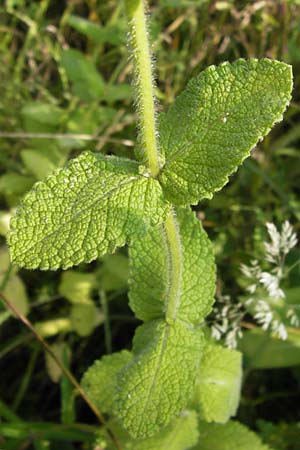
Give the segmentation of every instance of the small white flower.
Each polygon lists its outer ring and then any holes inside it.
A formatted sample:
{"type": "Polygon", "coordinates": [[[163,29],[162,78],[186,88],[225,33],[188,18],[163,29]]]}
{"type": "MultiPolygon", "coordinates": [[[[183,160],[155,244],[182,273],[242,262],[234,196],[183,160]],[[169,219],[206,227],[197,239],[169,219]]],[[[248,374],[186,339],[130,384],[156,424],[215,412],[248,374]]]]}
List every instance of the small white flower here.
{"type": "Polygon", "coordinates": [[[254,284],[250,285],[247,287],[246,288],[247,291],[252,294],[255,293],[255,292],[257,288],[257,284],[254,284]]]}
{"type": "Polygon", "coordinates": [[[280,278],[275,275],[271,274],[267,272],[262,272],[259,280],[261,284],[265,287],[270,297],[277,298],[285,298],[285,295],[282,289],[279,288],[280,278]]]}
{"type": "Polygon", "coordinates": [[[294,247],[295,247],[298,241],[296,233],[293,232],[293,229],[289,221],[285,221],[282,228],[281,237],[281,247],[284,254],[287,254],[294,247]]]}
{"type": "Polygon", "coordinates": [[[276,227],[273,223],[266,223],[267,230],[269,235],[271,239],[271,243],[264,243],[265,247],[267,259],[271,262],[275,260],[274,256],[275,257],[280,255],[280,250],[281,244],[280,246],[281,238],[280,234],[278,231],[276,227]]]}
{"type": "Polygon", "coordinates": [[[287,331],[284,324],[278,320],[275,320],[272,324],[272,331],[276,334],[277,334],[280,339],[285,340],[287,339],[288,335],[287,331]]]}
{"type": "MultiPolygon", "coordinates": [[[[253,295],[257,292],[263,293],[265,290],[265,299],[258,299],[254,296],[247,299],[244,305],[246,309],[251,306],[250,312],[263,330],[269,330],[276,334],[279,338],[285,340],[288,336],[286,328],[283,322],[278,319],[278,314],[268,302],[269,299],[281,299],[285,298],[285,292],[281,289],[280,284],[284,276],[284,267],[286,256],[289,252],[298,242],[296,234],[288,220],[283,223],[280,233],[273,223],[267,223],[266,226],[269,236],[270,242],[264,242],[265,252],[265,260],[273,266],[267,271],[263,271],[260,266],[257,260],[252,260],[250,266],[243,264],[241,266],[241,273],[252,282],[246,287],[246,291],[253,295]]],[[[300,322],[300,318],[295,311],[295,305],[287,305],[287,310],[285,315],[291,326],[299,326],[300,322]]],[[[230,335],[228,340],[230,343],[230,335]]]]}
{"type": "Polygon", "coordinates": [[[291,326],[298,327],[299,327],[300,323],[299,318],[294,310],[295,309],[289,308],[286,313],[286,318],[289,319],[291,326]]]}
{"type": "Polygon", "coordinates": [[[256,305],[255,308],[256,313],[255,313],[254,317],[260,325],[262,325],[263,330],[267,330],[269,327],[273,319],[273,313],[271,309],[269,304],[263,300],[259,300],[256,305]]]}

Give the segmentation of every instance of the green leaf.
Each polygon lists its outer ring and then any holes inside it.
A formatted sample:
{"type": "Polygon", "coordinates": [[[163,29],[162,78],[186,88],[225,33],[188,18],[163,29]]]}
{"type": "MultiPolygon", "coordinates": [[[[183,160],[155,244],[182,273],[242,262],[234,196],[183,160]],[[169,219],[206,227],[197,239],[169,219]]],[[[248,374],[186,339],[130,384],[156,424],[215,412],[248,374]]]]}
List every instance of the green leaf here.
{"type": "Polygon", "coordinates": [[[91,299],[91,293],[92,289],[96,286],[96,277],[94,273],[82,273],[71,270],[66,272],[62,273],[60,284],[58,289],[60,294],[67,299],[72,303],[76,304],[81,303],[88,303],[91,299]]]}
{"type": "MultiPolygon", "coordinates": [[[[7,299],[9,299],[12,304],[17,310],[17,311],[25,316],[29,313],[30,307],[26,290],[26,286],[20,277],[17,275],[12,274],[9,278],[3,291],[2,292],[7,299]]],[[[2,282],[3,278],[0,272],[0,283],[2,282]]]]}
{"type": "MultiPolygon", "coordinates": [[[[34,436],[34,441],[38,438],[44,440],[48,439],[55,442],[59,442],[59,448],[62,450],[62,445],[69,443],[73,441],[86,442],[91,444],[95,439],[95,435],[94,430],[92,431],[84,429],[79,429],[78,424],[70,425],[60,424],[48,422],[19,422],[15,421],[12,423],[6,423],[0,422],[0,435],[10,440],[15,439],[20,439],[21,441],[28,440],[28,436],[34,436]]],[[[20,447],[21,443],[16,446],[10,448],[13,449],[20,447]]]]}
{"type": "Polygon", "coordinates": [[[53,163],[46,155],[41,154],[41,152],[36,149],[31,150],[29,149],[27,150],[22,150],[20,154],[25,167],[38,179],[41,179],[45,177],[55,169],[55,165],[53,163]]]}
{"type": "Polygon", "coordinates": [[[103,356],[101,360],[95,361],[93,365],[85,372],[81,383],[83,388],[86,392],[91,401],[97,405],[101,412],[111,413],[113,408],[113,401],[116,382],[116,374],[126,365],[130,362],[132,355],[129,351],[123,349],[123,351],[109,355],[103,356]]]}
{"type": "Polygon", "coordinates": [[[167,425],[187,405],[193,390],[204,343],[202,331],[177,322],[170,325],[161,320],[157,320],[145,324],[138,328],[134,341],[133,351],[135,356],[131,362],[117,374],[116,414],[121,419],[124,426],[134,438],[145,438],[153,435],[167,425]]]}
{"type": "Polygon", "coordinates": [[[67,19],[67,23],[77,31],[81,33],[95,42],[101,44],[105,43],[109,43],[113,45],[117,45],[122,44],[126,35],[123,22],[119,22],[115,25],[108,25],[104,27],[97,24],[91,21],[75,15],[70,15],[67,19]]]}
{"type": "MultiPolygon", "coordinates": [[[[21,278],[17,274],[15,269],[10,270],[10,260],[8,251],[6,247],[2,247],[0,250],[0,287],[4,281],[4,288],[2,288],[2,292],[4,296],[8,299],[17,310],[19,312],[25,316],[28,314],[30,308],[29,301],[25,285],[21,278]]],[[[12,311],[8,311],[9,315],[6,316],[5,319],[9,317],[12,311]]]]}
{"type": "Polygon", "coordinates": [[[98,155],[87,152],[69,162],[65,169],[59,169],[42,182],[38,182],[26,196],[11,221],[10,244],[11,256],[14,263],[27,268],[56,269],[60,267],[65,269],[81,262],[89,262],[106,253],[115,251],[116,247],[124,245],[132,235],[145,232],[150,225],[154,225],[163,219],[167,209],[159,183],[147,175],[139,173],[138,165],[132,161],[98,155]]]}
{"type": "Polygon", "coordinates": [[[232,415],[235,415],[239,403],[242,373],[242,356],[240,352],[222,347],[218,345],[208,344],[205,348],[200,366],[199,375],[196,386],[195,393],[195,401],[200,408],[201,418],[208,422],[212,422],[226,423],[232,415]]]}
{"type": "Polygon", "coordinates": [[[61,108],[53,104],[37,101],[32,102],[28,102],[22,107],[21,114],[23,120],[23,124],[26,130],[30,132],[49,131],[53,130],[54,131],[56,127],[60,126],[63,118],[64,112],[61,108]]]}
{"type": "MultiPolygon", "coordinates": [[[[178,208],[176,212],[178,233],[181,243],[181,271],[180,290],[178,297],[177,318],[188,322],[198,324],[209,313],[214,300],[215,284],[215,266],[212,246],[200,222],[191,210],[178,208]]],[[[150,230],[148,234],[142,239],[134,239],[129,247],[130,265],[130,305],[137,317],[145,321],[163,317],[168,306],[170,292],[169,288],[172,278],[168,241],[164,225],[161,225],[150,230]]]]}
{"type": "Polygon", "coordinates": [[[300,335],[298,330],[288,329],[288,337],[285,341],[271,336],[263,330],[257,328],[253,330],[245,332],[242,338],[239,342],[239,348],[243,353],[245,357],[245,362],[248,367],[263,369],[296,366],[300,365],[300,335]]]}
{"type": "Polygon", "coordinates": [[[170,423],[170,425],[162,430],[153,437],[131,442],[127,445],[126,450],[187,450],[197,443],[199,434],[198,429],[198,422],[196,413],[193,411],[184,410],[177,418],[170,423]]]}
{"type": "Polygon", "coordinates": [[[118,84],[114,85],[106,84],[102,76],[93,61],[89,60],[84,54],[77,50],[71,49],[63,51],[61,55],[61,64],[65,71],[68,79],[73,85],[74,94],[81,99],[85,101],[100,100],[104,100],[112,102],[129,98],[133,96],[130,84],[118,84]]]}
{"type": "Polygon", "coordinates": [[[131,85],[129,84],[124,83],[122,84],[107,84],[105,88],[105,92],[102,99],[110,102],[120,101],[125,99],[129,99],[133,98],[133,94],[131,85]]]}
{"type": "Polygon", "coordinates": [[[199,444],[192,450],[271,450],[268,446],[263,444],[258,436],[243,425],[237,422],[231,421],[223,425],[217,424],[209,424],[201,421],[199,428],[200,434],[199,444]]]}
{"type": "MultiPolygon", "coordinates": [[[[58,383],[61,378],[63,374],[60,367],[49,353],[45,351],[44,355],[45,359],[45,366],[47,373],[50,378],[54,383],[58,383]]],[[[66,351],[68,355],[68,365],[71,358],[71,354],[70,350],[68,346],[65,342],[61,342],[57,341],[50,345],[51,350],[64,366],[64,352],[66,351]]]]}
{"type": "Polygon", "coordinates": [[[292,76],[291,67],[283,63],[267,59],[246,61],[241,59],[231,64],[226,62],[217,67],[212,66],[190,81],[186,89],[176,100],[167,113],[160,116],[160,147],[165,153],[166,161],[161,174],[160,179],[168,197],[175,204],[197,203],[199,199],[211,198],[214,192],[219,190],[228,182],[228,178],[249,154],[254,147],[270,130],[274,124],[282,119],[282,115],[290,100],[292,87],[292,76]]]}
{"type": "MultiPolygon", "coordinates": [[[[63,373],[60,381],[61,407],[61,420],[62,424],[69,425],[73,424],[76,420],[75,407],[75,401],[76,393],[73,385],[65,374],[63,373]]],[[[66,344],[64,350],[63,348],[62,361],[64,366],[70,371],[70,348],[66,344]]]]}
{"type": "Polygon", "coordinates": [[[90,101],[94,99],[98,99],[103,93],[105,82],[92,61],[88,60],[82,52],[72,49],[62,51],[61,56],[61,64],[65,71],[68,79],[73,83],[74,94],[83,100],[90,101]]]}
{"type": "Polygon", "coordinates": [[[128,264],[128,257],[120,253],[110,255],[105,255],[102,260],[102,265],[98,273],[99,283],[102,289],[106,291],[114,291],[119,289],[123,289],[127,288],[128,282],[129,271],[128,264]]]}
{"type": "Polygon", "coordinates": [[[107,431],[109,429],[117,439],[120,447],[124,450],[128,450],[129,445],[132,440],[129,434],[122,426],[119,420],[114,417],[109,419],[106,423],[106,427],[101,427],[97,433],[97,437],[94,446],[96,450],[98,445],[99,449],[112,450],[116,450],[116,446],[111,434],[107,431]]]}
{"type": "Polygon", "coordinates": [[[256,420],[256,425],[258,428],[261,436],[265,442],[273,446],[277,450],[299,450],[300,428],[300,423],[294,422],[290,423],[286,422],[274,423],[270,422],[260,419],[256,420]]]}
{"type": "Polygon", "coordinates": [[[15,172],[7,172],[0,176],[0,197],[3,195],[6,199],[7,203],[11,206],[18,204],[18,203],[25,192],[29,190],[35,182],[35,178],[29,176],[21,175],[15,172]]]}
{"type": "Polygon", "coordinates": [[[93,301],[88,302],[90,303],[80,303],[72,305],[71,310],[70,316],[72,329],[74,329],[79,336],[84,337],[89,336],[94,330],[97,324],[97,308],[93,301]]]}
{"type": "Polygon", "coordinates": [[[12,214],[10,211],[0,211],[0,235],[5,236],[3,237],[7,236],[9,229],[9,224],[12,214]]]}
{"type": "MultiPolygon", "coordinates": [[[[199,436],[197,415],[195,411],[183,410],[167,427],[161,430],[152,437],[143,439],[132,439],[128,433],[122,427],[119,421],[115,419],[110,420],[107,424],[109,428],[117,438],[123,450],[188,450],[196,444],[199,436]]],[[[99,431],[99,435],[96,443],[102,448],[106,450],[115,450],[115,445],[110,436],[104,428],[99,431]]]]}
{"type": "Polygon", "coordinates": [[[51,337],[61,333],[67,333],[71,331],[72,331],[71,320],[68,318],[58,318],[46,321],[42,321],[34,323],[34,328],[37,333],[43,337],[51,337]]]}

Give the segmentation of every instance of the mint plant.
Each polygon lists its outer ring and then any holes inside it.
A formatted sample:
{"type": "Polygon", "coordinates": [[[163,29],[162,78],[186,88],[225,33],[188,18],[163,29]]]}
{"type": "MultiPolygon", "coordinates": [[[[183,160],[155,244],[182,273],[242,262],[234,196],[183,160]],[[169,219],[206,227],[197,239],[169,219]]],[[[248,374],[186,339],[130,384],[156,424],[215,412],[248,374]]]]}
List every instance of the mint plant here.
{"type": "MultiPolygon", "coordinates": [[[[255,435],[239,424],[228,422],[238,407],[241,379],[241,353],[214,344],[206,332],[204,320],[213,308],[216,274],[212,246],[201,224],[190,207],[205,198],[210,198],[227,183],[229,178],[256,145],[281,118],[291,98],[292,76],[290,65],[267,59],[240,60],[210,67],[193,79],[167,112],[157,115],[155,111],[155,90],[143,0],[125,0],[133,62],[139,134],[136,149],[137,161],[85,152],[34,186],[25,197],[11,221],[9,240],[12,261],[22,267],[45,270],[66,269],[82,262],[89,262],[128,243],[130,264],[129,295],[130,305],[137,318],[144,322],[136,331],[131,352],[125,351],[104,357],[90,368],[84,376],[82,384],[91,400],[110,417],[109,426],[124,449],[154,449],[223,448],[242,448],[245,441],[250,449],[266,449],[255,435]],[[219,429],[222,447],[214,443],[219,429]]],[[[104,428],[98,438],[106,448],[116,448],[104,428]]]]}

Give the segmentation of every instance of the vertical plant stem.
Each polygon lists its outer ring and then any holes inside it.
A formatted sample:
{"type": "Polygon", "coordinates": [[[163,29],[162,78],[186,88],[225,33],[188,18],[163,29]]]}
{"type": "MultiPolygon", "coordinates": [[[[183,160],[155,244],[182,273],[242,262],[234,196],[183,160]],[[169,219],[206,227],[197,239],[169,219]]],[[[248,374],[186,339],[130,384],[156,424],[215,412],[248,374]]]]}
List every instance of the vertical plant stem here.
{"type": "Polygon", "coordinates": [[[140,143],[145,154],[148,166],[153,177],[157,176],[160,170],[155,117],[155,104],[154,83],[152,71],[150,47],[149,45],[147,27],[145,12],[145,0],[124,0],[130,33],[130,40],[132,51],[134,65],[135,83],[136,98],[140,133],[140,143]]]}
{"type": "MultiPolygon", "coordinates": [[[[153,177],[158,175],[160,168],[160,159],[158,147],[156,126],[155,119],[155,105],[154,82],[152,73],[151,56],[148,38],[145,10],[146,1],[142,0],[124,0],[130,31],[130,38],[132,49],[135,77],[136,98],[140,131],[140,140],[146,156],[148,166],[153,177]]],[[[180,300],[180,292],[182,265],[181,244],[180,235],[177,226],[177,222],[175,212],[171,210],[164,224],[164,230],[167,246],[166,245],[167,258],[169,266],[169,281],[168,290],[166,293],[166,319],[168,323],[172,323],[176,319],[176,314],[180,300]]]]}
{"type": "Polygon", "coordinates": [[[175,212],[171,210],[164,224],[164,228],[166,236],[168,256],[167,254],[168,262],[169,276],[168,289],[166,296],[167,307],[166,312],[166,319],[168,323],[172,323],[176,319],[176,315],[180,300],[182,267],[182,258],[181,241],[176,218],[175,212]]]}

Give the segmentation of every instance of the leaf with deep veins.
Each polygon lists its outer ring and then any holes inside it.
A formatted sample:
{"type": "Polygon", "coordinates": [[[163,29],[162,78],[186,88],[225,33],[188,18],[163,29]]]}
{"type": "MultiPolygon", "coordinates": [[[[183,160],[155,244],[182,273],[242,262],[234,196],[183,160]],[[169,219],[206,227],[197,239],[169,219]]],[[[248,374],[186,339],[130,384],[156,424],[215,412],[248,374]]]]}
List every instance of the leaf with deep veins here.
{"type": "Polygon", "coordinates": [[[198,425],[198,418],[195,411],[183,410],[168,426],[162,429],[152,437],[141,439],[132,439],[117,420],[111,420],[107,422],[107,428],[102,427],[99,432],[99,437],[97,441],[100,447],[107,450],[116,450],[116,446],[107,430],[108,427],[118,438],[122,450],[187,450],[193,448],[197,441],[199,436],[198,425]]]}
{"type": "Polygon", "coordinates": [[[179,208],[167,218],[168,222],[151,229],[143,239],[133,239],[129,249],[130,263],[130,305],[137,317],[145,321],[166,316],[171,319],[177,318],[195,324],[200,323],[210,311],[214,300],[215,284],[215,266],[212,246],[200,222],[189,208],[179,208]]]}
{"type": "Polygon", "coordinates": [[[167,197],[175,204],[196,204],[201,198],[211,198],[214,192],[220,190],[227,182],[229,177],[249,154],[251,150],[270,130],[273,125],[280,120],[291,98],[292,82],[292,73],[290,65],[267,59],[246,61],[241,59],[231,64],[226,62],[217,67],[212,66],[190,81],[184,91],[175,101],[166,114],[160,115],[160,145],[165,154],[166,161],[160,176],[167,197]]]}
{"type": "Polygon", "coordinates": [[[126,450],[187,450],[193,447],[196,443],[199,435],[198,428],[198,422],[196,413],[193,411],[184,410],[176,419],[171,422],[169,426],[163,429],[152,437],[145,439],[140,439],[132,443],[130,443],[126,446],[126,450]]]}
{"type": "Polygon", "coordinates": [[[11,230],[9,239],[12,261],[20,266],[32,269],[36,268],[47,269],[68,268],[81,262],[89,262],[106,253],[115,251],[116,247],[124,245],[132,235],[140,235],[150,226],[162,221],[166,213],[167,205],[163,198],[161,188],[158,181],[143,173],[136,162],[112,157],[105,157],[87,152],[69,162],[66,168],[60,169],[41,182],[36,183],[34,187],[25,197],[15,216],[11,221],[11,230]]]}
{"type": "Polygon", "coordinates": [[[186,405],[192,393],[204,343],[203,332],[199,329],[194,329],[181,322],[177,322],[170,325],[161,320],[155,320],[147,323],[138,328],[134,343],[133,352],[135,356],[129,364],[117,374],[117,392],[115,409],[123,424],[133,437],[139,438],[151,436],[169,423],[186,405]]]}

